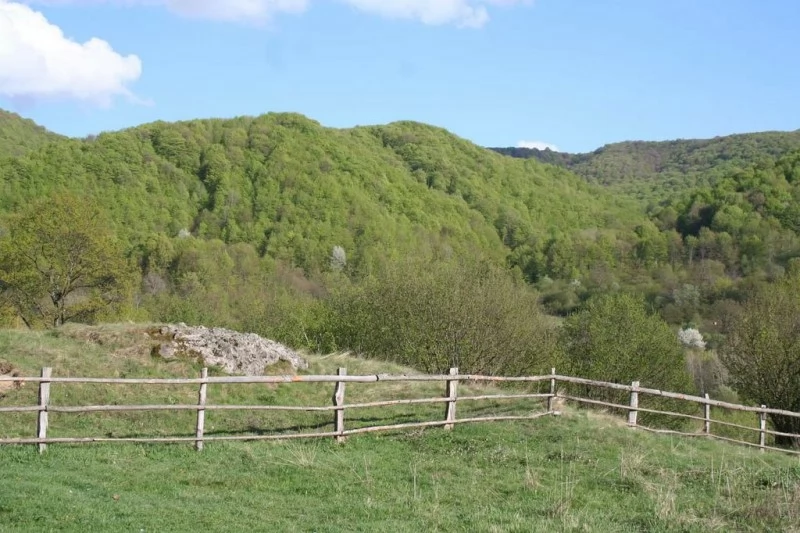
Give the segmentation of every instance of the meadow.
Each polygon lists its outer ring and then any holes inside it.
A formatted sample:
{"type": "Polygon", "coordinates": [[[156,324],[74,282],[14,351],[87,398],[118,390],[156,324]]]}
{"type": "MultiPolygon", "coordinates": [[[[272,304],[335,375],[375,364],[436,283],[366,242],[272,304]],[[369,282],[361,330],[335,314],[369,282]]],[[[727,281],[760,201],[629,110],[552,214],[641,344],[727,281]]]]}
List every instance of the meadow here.
{"type": "MultiPolygon", "coordinates": [[[[800,460],[780,453],[764,453],[719,442],[651,434],[626,428],[622,417],[564,405],[561,416],[528,421],[456,425],[452,432],[437,428],[353,436],[341,445],[330,439],[266,442],[208,443],[201,453],[188,444],[126,444],[52,445],[40,456],[35,446],[0,446],[4,483],[0,484],[0,531],[195,531],[257,530],[274,531],[800,531],[800,460]]],[[[199,366],[192,360],[165,362],[150,355],[142,327],[111,325],[92,328],[70,325],[55,332],[0,332],[0,354],[25,374],[32,376],[41,365],[54,366],[54,375],[153,376],[196,375],[199,366]]],[[[51,434],[149,435],[191,433],[193,413],[149,413],[51,414],[51,434]]],[[[218,386],[208,394],[220,402],[328,403],[331,384],[284,384],[272,386],[218,386]]],[[[255,432],[274,426],[291,433],[306,424],[324,430],[331,413],[298,421],[298,413],[210,413],[207,429],[224,433],[255,432]]],[[[196,397],[196,391],[158,390],[143,398],[141,389],[115,390],[95,386],[53,387],[53,402],[92,403],[108,399],[150,401],[196,397]]],[[[344,365],[353,373],[413,371],[389,364],[337,354],[311,357],[309,372],[330,373],[344,365]]],[[[390,391],[366,384],[348,384],[352,400],[441,394],[441,384],[400,384],[390,391]]],[[[399,420],[442,415],[443,405],[430,408],[415,406],[367,411],[347,423],[366,423],[377,417],[399,420]]],[[[1,436],[31,435],[34,415],[1,416],[1,436]]],[[[531,412],[531,402],[497,402],[474,407],[484,412],[531,412]]],[[[28,402],[36,387],[25,387],[0,400],[3,405],[28,402]]]]}

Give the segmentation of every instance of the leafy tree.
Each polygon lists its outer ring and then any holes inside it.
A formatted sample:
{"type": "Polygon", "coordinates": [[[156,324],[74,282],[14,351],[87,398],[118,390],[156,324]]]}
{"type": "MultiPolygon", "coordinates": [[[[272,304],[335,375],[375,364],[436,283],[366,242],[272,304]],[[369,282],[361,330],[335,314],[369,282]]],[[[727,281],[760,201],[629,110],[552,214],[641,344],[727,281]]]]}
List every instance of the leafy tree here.
{"type": "Polygon", "coordinates": [[[124,303],[133,275],[107,219],[92,201],[66,193],[59,193],[31,203],[26,209],[10,220],[7,233],[0,241],[0,285],[24,322],[30,327],[37,323],[57,327],[68,321],[92,321],[101,313],[124,303]]]}
{"type": "MultiPolygon", "coordinates": [[[[581,311],[570,316],[565,320],[562,332],[562,342],[565,371],[577,376],[597,380],[629,384],[639,380],[642,386],[677,392],[691,391],[691,381],[677,336],[666,322],[646,309],[643,299],[629,294],[613,293],[590,298],[581,311]]],[[[617,403],[627,403],[627,396],[616,391],[592,387],[580,388],[583,395],[617,403]]],[[[660,400],[643,397],[641,401],[663,404],[660,400]]],[[[644,413],[642,417],[643,422],[657,419],[644,413]]]]}
{"type": "Polygon", "coordinates": [[[555,347],[555,337],[551,323],[540,311],[535,295],[502,270],[476,260],[431,261],[408,258],[388,266],[386,270],[347,290],[336,291],[330,301],[332,324],[330,328],[338,347],[381,358],[387,358],[430,372],[446,372],[449,367],[457,367],[464,372],[495,374],[519,374],[542,371],[549,366],[555,347]]]}
{"type": "MultiPolygon", "coordinates": [[[[728,336],[720,351],[722,360],[729,372],[731,385],[744,397],[758,404],[763,404],[769,407],[800,412],[800,269],[795,261],[785,277],[776,284],[764,286],[757,290],[736,315],[728,328],[728,336]]],[[[800,434],[800,418],[777,415],[769,415],[777,432],[800,434]]],[[[776,436],[776,444],[800,447],[800,438],[776,436]]]]}

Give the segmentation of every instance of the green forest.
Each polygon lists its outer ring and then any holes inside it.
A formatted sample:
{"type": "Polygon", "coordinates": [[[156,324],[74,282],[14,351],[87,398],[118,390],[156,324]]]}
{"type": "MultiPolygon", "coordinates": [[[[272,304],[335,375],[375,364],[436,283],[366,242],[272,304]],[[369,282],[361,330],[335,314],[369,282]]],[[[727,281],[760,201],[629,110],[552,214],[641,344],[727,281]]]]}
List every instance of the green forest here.
{"type": "Polygon", "coordinates": [[[732,135],[710,139],[685,139],[661,142],[632,141],[609,144],[589,153],[577,154],[525,148],[491,148],[496,152],[518,158],[531,158],[566,168],[594,183],[598,183],[625,194],[634,196],[642,200],[658,202],[680,190],[711,184],[716,180],[738,170],[757,164],[767,164],[800,148],[800,130],[790,132],[768,132],[732,135]]]}
{"type": "MultiPolygon", "coordinates": [[[[300,114],[272,113],[260,116],[153,123],[81,139],[60,137],[16,115],[0,111],[0,323],[5,327],[54,328],[67,322],[178,321],[256,332],[298,348],[324,352],[346,350],[438,372],[457,365],[465,371],[501,374],[549,371],[550,366],[606,380],[641,379],[644,384],[800,410],[800,138],[800,132],[755,134],[662,143],[632,142],[606,146],[589,155],[480,147],[441,128],[409,121],[345,129],[327,128],[300,114]],[[784,378],[768,399],[746,383],[776,373],[784,378]]],[[[775,425],[797,432],[796,421],[772,421],[775,425]]]]}

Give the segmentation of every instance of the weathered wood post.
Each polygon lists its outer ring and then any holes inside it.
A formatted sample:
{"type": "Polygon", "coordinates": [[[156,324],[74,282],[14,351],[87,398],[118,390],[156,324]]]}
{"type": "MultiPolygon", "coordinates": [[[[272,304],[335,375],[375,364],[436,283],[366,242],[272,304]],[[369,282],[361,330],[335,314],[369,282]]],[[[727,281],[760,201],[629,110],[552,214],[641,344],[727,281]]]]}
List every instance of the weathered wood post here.
{"type": "MultiPolygon", "coordinates": [[[[759,413],[759,422],[760,426],[759,441],[760,451],[763,452],[765,451],[766,436],[766,432],[767,414],[764,410],[759,413]]],[[[761,409],[766,409],[766,405],[761,404],[761,409]]]]}
{"type": "MultiPolygon", "coordinates": [[[[704,403],[704,432],[706,435],[710,435],[711,418],[710,415],[711,407],[709,403],[704,403]]],[[[707,402],[709,399],[709,394],[705,392],[704,397],[707,402]]]]}
{"type": "MultiPolygon", "coordinates": [[[[47,438],[48,416],[47,408],[49,403],[50,393],[50,381],[40,381],[38,391],[39,405],[37,429],[37,438],[42,439],[47,438]]],[[[52,367],[44,367],[41,371],[41,378],[50,378],[52,374],[52,367]]],[[[47,449],[47,444],[39,442],[39,452],[42,453],[47,449]]]]}
{"type": "Polygon", "coordinates": [[[196,439],[195,446],[197,451],[202,451],[204,447],[203,437],[204,433],[205,411],[204,407],[206,403],[207,395],[207,388],[208,368],[202,368],[201,373],[201,379],[203,380],[200,385],[199,391],[198,402],[199,409],[197,410],[196,433],[196,439]]]}
{"type": "MultiPolygon", "coordinates": [[[[333,403],[335,407],[334,432],[337,433],[336,440],[337,443],[343,443],[346,438],[343,433],[344,431],[344,412],[345,382],[341,381],[337,381],[335,387],[333,398],[333,403]]],[[[347,368],[340,367],[338,370],[338,376],[347,376],[347,368]]]]}
{"type": "Polygon", "coordinates": [[[632,389],[630,393],[630,409],[628,415],[628,425],[634,428],[637,426],[638,406],[638,390],[640,385],[639,381],[633,381],[631,385],[632,389]]]}
{"type": "Polygon", "coordinates": [[[548,413],[553,411],[552,408],[555,396],[556,390],[556,381],[555,377],[556,373],[556,369],[552,367],[551,371],[550,388],[550,396],[548,397],[547,408],[548,413]]]}
{"type": "MultiPolygon", "coordinates": [[[[452,430],[454,426],[454,422],[456,418],[457,387],[458,383],[458,379],[446,380],[446,397],[450,399],[446,404],[445,422],[447,422],[444,426],[444,430],[452,430]]],[[[458,368],[454,367],[449,369],[449,376],[458,376],[458,368]]]]}

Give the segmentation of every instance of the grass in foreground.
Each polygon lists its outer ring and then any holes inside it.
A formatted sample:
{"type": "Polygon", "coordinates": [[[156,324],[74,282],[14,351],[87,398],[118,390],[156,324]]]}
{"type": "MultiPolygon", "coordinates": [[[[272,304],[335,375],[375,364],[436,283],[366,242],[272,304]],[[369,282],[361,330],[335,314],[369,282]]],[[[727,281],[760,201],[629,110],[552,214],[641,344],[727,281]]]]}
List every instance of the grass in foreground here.
{"type": "MultiPolygon", "coordinates": [[[[0,531],[62,530],[73,531],[526,531],[800,531],[800,460],[775,453],[762,453],[717,442],[655,435],[627,429],[619,418],[568,409],[563,417],[546,417],[530,422],[459,425],[451,432],[438,429],[355,436],[339,446],[332,439],[250,443],[208,443],[200,454],[187,445],[52,445],[41,457],[33,446],[0,446],[0,531]]],[[[55,375],[112,376],[196,376],[200,367],[191,361],[166,362],[150,357],[140,327],[106,326],[99,328],[65,328],[59,333],[0,332],[0,354],[29,376],[44,365],[53,366],[55,375]]],[[[192,435],[194,413],[126,413],[79,415],[53,413],[50,435],[192,435]]],[[[290,384],[274,386],[209,386],[210,402],[330,405],[331,385],[290,384]]],[[[194,388],[54,387],[51,399],[61,404],[194,402],[194,388]]],[[[206,428],[219,434],[256,433],[266,429],[294,432],[306,425],[325,432],[333,415],[324,413],[319,420],[298,419],[298,413],[260,414],[210,413],[206,428]]],[[[399,397],[441,396],[442,384],[385,383],[373,385],[349,384],[347,402],[399,397]]],[[[346,418],[348,426],[441,418],[444,406],[371,409],[346,418]]],[[[350,374],[411,371],[397,366],[341,356],[313,358],[308,373],[334,373],[337,366],[347,366],[350,374]]],[[[535,401],[459,405],[459,417],[483,410],[494,412],[529,412],[540,409],[535,401]]],[[[35,419],[1,413],[0,436],[32,436],[35,419]]],[[[35,387],[27,387],[0,400],[4,404],[35,404],[35,387]]],[[[490,387],[462,387],[460,394],[490,392],[490,387]]]]}
{"type": "Polygon", "coordinates": [[[341,446],[327,440],[268,443],[214,443],[198,454],[187,445],[126,445],[51,446],[41,457],[32,446],[0,448],[4,482],[0,486],[0,530],[137,531],[526,531],[790,531],[800,529],[800,461],[778,454],[763,454],[718,443],[657,436],[618,427],[617,422],[585,412],[527,422],[457,426],[453,432],[435,429],[411,433],[355,436],[341,446]]]}

